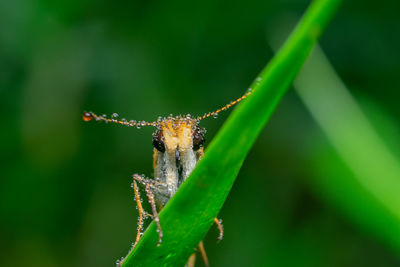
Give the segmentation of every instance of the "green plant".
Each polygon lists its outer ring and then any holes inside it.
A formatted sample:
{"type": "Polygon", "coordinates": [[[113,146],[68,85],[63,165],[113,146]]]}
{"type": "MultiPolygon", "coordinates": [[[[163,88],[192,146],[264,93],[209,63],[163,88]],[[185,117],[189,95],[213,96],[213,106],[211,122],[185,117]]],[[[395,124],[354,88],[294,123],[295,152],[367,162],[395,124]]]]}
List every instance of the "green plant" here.
{"type": "MultiPolygon", "coordinates": [[[[332,148],[313,162],[314,167],[320,175],[313,181],[324,195],[334,203],[358,225],[382,239],[399,252],[400,248],[400,195],[398,191],[400,187],[400,164],[399,160],[385,141],[390,138],[387,134],[379,133],[380,127],[371,123],[371,121],[341,81],[320,48],[316,50],[307,62],[294,83],[296,92],[325,134],[332,148]]],[[[371,111],[377,113],[376,109],[371,111]]],[[[385,115],[381,117],[388,119],[385,115]]]]}
{"type": "Polygon", "coordinates": [[[245,158],[260,132],[268,120],[303,64],[307,57],[341,2],[340,0],[316,0],[311,5],[304,16],[283,47],[255,80],[251,87],[254,93],[239,105],[233,112],[209,146],[203,158],[187,180],[180,188],[173,198],[169,201],[160,214],[160,220],[164,235],[161,245],[157,247],[157,235],[155,223],[151,224],[137,245],[131,252],[124,261],[123,266],[175,266],[184,265],[187,259],[204,237],[222,206],[229,192],[245,158]]]}

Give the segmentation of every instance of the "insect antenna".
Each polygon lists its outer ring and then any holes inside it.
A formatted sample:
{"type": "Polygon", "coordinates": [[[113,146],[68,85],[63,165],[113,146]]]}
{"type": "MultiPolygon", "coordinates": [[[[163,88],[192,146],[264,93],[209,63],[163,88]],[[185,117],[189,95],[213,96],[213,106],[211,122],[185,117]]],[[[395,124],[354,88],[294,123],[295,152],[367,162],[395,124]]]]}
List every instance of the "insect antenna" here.
{"type": "Polygon", "coordinates": [[[226,110],[240,102],[246,98],[250,95],[251,95],[253,91],[250,88],[246,93],[237,99],[231,102],[220,108],[215,111],[207,113],[202,116],[197,117],[197,119],[195,120],[199,121],[212,116],[215,118],[217,117],[219,113],[225,110],[226,110]]]}
{"type": "MultiPolygon", "coordinates": [[[[84,112],[82,116],[83,120],[87,122],[93,120],[100,121],[104,121],[107,123],[114,123],[124,125],[130,127],[136,126],[138,128],[145,126],[149,126],[158,127],[160,122],[159,120],[151,122],[142,121],[138,121],[132,120],[128,121],[124,118],[120,120],[118,118],[118,114],[115,113],[111,115],[111,118],[107,118],[105,114],[100,116],[92,112],[84,112]]],[[[219,113],[226,110],[240,102],[252,94],[252,90],[250,88],[246,93],[237,99],[216,110],[212,112],[207,113],[202,116],[200,116],[193,120],[200,122],[199,121],[212,116],[217,117],[219,113]]]]}
{"type": "Polygon", "coordinates": [[[139,128],[143,126],[152,126],[157,127],[158,124],[155,120],[154,122],[138,121],[132,120],[128,121],[125,119],[120,119],[122,120],[117,119],[119,115],[115,113],[111,115],[111,118],[107,118],[105,114],[100,116],[92,112],[84,112],[82,117],[84,121],[88,122],[89,121],[93,120],[93,119],[97,121],[104,121],[107,123],[114,123],[124,125],[130,127],[137,126],[135,127],[139,128]]]}

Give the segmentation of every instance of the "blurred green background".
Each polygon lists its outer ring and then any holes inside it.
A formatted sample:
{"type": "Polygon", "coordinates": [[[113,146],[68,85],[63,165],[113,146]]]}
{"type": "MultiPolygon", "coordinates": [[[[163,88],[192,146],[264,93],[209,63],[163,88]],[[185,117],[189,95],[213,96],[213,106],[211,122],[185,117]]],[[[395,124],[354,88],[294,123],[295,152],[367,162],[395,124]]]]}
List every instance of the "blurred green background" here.
{"type": "MultiPolygon", "coordinates": [[[[99,123],[83,123],[80,115],[85,110],[109,114],[116,112],[129,119],[153,121],[160,115],[191,113],[196,116],[214,110],[242,95],[247,87],[273,55],[270,42],[272,32],[280,31],[281,20],[287,17],[299,19],[310,1],[297,0],[229,2],[209,1],[196,2],[180,1],[169,3],[162,1],[80,1],[17,0],[0,2],[0,115],[1,119],[0,218],[0,266],[113,266],[118,258],[125,256],[135,237],[137,215],[130,186],[132,173],[152,174],[151,128],[137,129],[99,123]]],[[[343,183],[353,177],[295,92],[291,90],[286,96],[249,155],[219,217],[224,220],[225,239],[216,245],[217,230],[213,227],[204,242],[212,266],[400,266],[400,248],[373,227],[368,227],[368,215],[381,228],[390,227],[387,219],[378,217],[370,203],[364,203],[358,192],[341,194],[347,187],[343,183]],[[346,203],[359,202],[358,209],[346,208],[346,203]],[[365,223],[355,219],[354,213],[364,214],[365,223]]],[[[320,41],[321,46],[335,69],[394,155],[400,158],[399,96],[400,50],[400,5],[398,1],[346,1],[320,41]]],[[[224,112],[216,119],[204,120],[201,125],[208,129],[206,139],[211,140],[230,112],[224,112]]]]}

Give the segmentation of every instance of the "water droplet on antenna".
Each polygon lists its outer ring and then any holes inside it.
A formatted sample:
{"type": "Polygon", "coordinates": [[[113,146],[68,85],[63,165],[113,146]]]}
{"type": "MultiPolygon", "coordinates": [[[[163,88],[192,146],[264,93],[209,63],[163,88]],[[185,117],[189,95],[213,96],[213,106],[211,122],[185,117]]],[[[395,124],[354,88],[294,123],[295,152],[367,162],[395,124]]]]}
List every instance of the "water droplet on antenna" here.
{"type": "Polygon", "coordinates": [[[83,115],[83,117],[82,117],[85,122],[91,121],[93,118],[92,114],[88,112],[84,112],[83,115]]]}

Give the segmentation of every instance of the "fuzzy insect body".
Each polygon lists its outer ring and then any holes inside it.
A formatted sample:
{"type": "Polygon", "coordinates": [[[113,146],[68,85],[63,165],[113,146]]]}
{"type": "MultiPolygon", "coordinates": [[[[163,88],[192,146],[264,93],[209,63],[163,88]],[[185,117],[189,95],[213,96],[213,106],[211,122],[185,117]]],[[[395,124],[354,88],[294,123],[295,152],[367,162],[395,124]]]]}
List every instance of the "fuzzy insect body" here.
{"type": "MultiPolygon", "coordinates": [[[[186,180],[197,164],[203,155],[205,138],[204,139],[205,129],[199,126],[201,120],[212,116],[216,117],[218,113],[227,109],[241,101],[251,94],[251,90],[236,100],[213,112],[206,113],[202,116],[193,119],[190,115],[164,118],[159,117],[157,121],[151,122],[117,119],[118,115],[114,113],[109,119],[105,115],[99,116],[92,112],[84,112],[83,117],[83,121],[90,121],[93,119],[97,121],[104,121],[108,123],[115,123],[139,128],[143,126],[152,126],[157,128],[153,135],[153,144],[154,150],[153,157],[154,179],[147,178],[142,175],[134,174],[132,185],[139,214],[137,235],[134,243],[130,251],[134,248],[140,239],[145,219],[151,217],[155,222],[158,229],[159,239],[157,245],[162,242],[163,233],[158,215],[158,211],[162,209],[169,200],[175,194],[182,183],[186,180]],[[144,186],[152,210],[152,214],[144,211],[138,187],[138,183],[144,186]]],[[[208,262],[202,242],[200,242],[198,248],[202,256],[205,266],[208,266],[208,262]]],[[[220,232],[218,240],[222,240],[223,236],[223,229],[221,221],[216,218],[214,220],[220,232]]],[[[193,253],[188,262],[187,266],[194,266],[195,256],[193,253]]],[[[123,263],[123,259],[116,264],[119,266],[123,263]]]]}
{"type": "Polygon", "coordinates": [[[155,187],[155,193],[156,201],[159,206],[164,206],[169,199],[175,194],[181,184],[190,174],[203,154],[204,134],[204,129],[200,128],[197,121],[188,117],[177,117],[175,118],[168,118],[163,120],[157,130],[153,135],[153,144],[154,148],[153,163],[155,179],[162,183],[155,187]]]}

